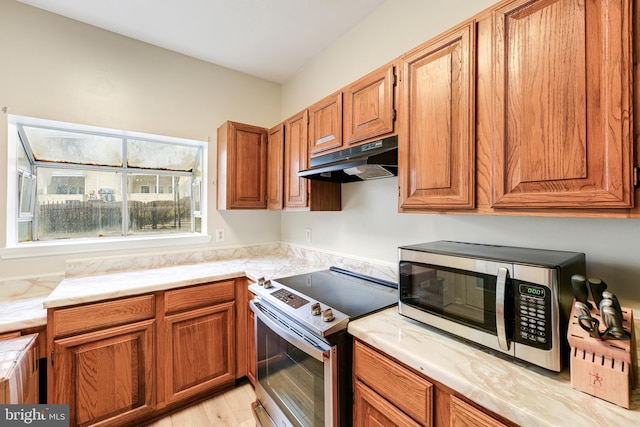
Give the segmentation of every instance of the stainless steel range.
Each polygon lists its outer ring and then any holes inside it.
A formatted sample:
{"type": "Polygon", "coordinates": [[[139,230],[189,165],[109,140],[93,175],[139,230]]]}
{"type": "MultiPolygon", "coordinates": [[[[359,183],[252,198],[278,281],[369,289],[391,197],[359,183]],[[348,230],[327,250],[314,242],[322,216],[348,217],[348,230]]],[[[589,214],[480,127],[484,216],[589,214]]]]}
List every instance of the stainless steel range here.
{"type": "Polygon", "coordinates": [[[351,426],[352,386],[352,340],[346,332],[348,321],[398,303],[397,284],[332,267],[331,269],[268,281],[261,280],[248,287],[257,296],[250,304],[255,316],[256,362],[256,401],[253,406],[258,424],[264,426],[351,426]]]}

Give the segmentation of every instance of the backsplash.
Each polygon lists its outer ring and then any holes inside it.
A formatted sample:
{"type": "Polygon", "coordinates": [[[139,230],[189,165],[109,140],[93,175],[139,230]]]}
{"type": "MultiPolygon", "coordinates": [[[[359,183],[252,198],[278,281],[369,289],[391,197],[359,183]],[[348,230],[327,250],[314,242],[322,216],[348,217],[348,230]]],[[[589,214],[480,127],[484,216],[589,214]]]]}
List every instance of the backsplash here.
{"type": "Polygon", "coordinates": [[[15,300],[49,295],[55,287],[65,278],[61,275],[48,275],[38,277],[14,279],[0,280],[0,301],[15,300]]]}
{"type": "Polygon", "coordinates": [[[301,262],[328,267],[335,266],[390,281],[397,282],[397,265],[355,258],[339,254],[313,249],[309,249],[285,243],[271,243],[266,244],[228,248],[201,250],[197,251],[187,250],[147,254],[135,256],[118,256],[87,259],[80,259],[68,260],[66,264],[66,278],[79,277],[165,267],[181,265],[187,265],[232,259],[282,257],[297,259],[301,262]]]}

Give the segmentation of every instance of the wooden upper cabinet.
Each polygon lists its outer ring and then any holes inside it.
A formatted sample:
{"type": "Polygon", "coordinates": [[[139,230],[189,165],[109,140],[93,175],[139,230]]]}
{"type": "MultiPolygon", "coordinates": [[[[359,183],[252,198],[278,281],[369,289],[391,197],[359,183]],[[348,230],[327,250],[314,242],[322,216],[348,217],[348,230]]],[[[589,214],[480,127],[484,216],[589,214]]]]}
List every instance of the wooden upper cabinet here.
{"type": "Polygon", "coordinates": [[[285,160],[284,183],[284,208],[306,208],[308,205],[308,198],[307,179],[298,177],[298,171],[308,168],[308,112],[306,109],[285,121],[285,160]]]}
{"type": "Polygon", "coordinates": [[[269,130],[268,134],[267,153],[267,208],[270,210],[283,210],[283,205],[284,197],[283,193],[284,189],[284,143],[285,135],[284,124],[282,123],[269,130]]]}
{"type": "Polygon", "coordinates": [[[217,147],[217,153],[218,157],[217,208],[221,210],[228,209],[267,209],[266,193],[267,171],[267,129],[255,126],[228,121],[218,128],[217,147]]]}
{"type": "Polygon", "coordinates": [[[310,152],[311,156],[322,154],[328,150],[337,149],[343,146],[342,132],[343,124],[342,106],[343,96],[342,92],[338,91],[309,107],[309,122],[310,152]]]}
{"type": "Polygon", "coordinates": [[[394,95],[395,77],[393,64],[389,64],[369,74],[350,85],[343,90],[343,127],[345,144],[353,144],[390,133],[394,131],[395,112],[394,107],[394,95]]]}
{"type": "Polygon", "coordinates": [[[632,109],[632,55],[631,0],[518,0],[494,10],[494,114],[492,207],[622,208],[633,206],[632,151],[631,117],[632,109]]]}
{"type": "Polygon", "coordinates": [[[399,211],[404,212],[435,209],[469,209],[474,207],[475,201],[475,120],[475,23],[471,22],[456,28],[440,37],[417,48],[401,57],[402,75],[402,94],[399,139],[399,211]]]}

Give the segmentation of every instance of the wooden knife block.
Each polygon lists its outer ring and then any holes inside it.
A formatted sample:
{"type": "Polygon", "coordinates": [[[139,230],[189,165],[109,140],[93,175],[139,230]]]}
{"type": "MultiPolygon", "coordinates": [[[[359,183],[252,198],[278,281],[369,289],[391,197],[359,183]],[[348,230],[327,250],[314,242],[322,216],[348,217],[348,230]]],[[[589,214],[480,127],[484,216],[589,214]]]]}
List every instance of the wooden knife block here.
{"type": "MultiPolygon", "coordinates": [[[[623,318],[623,327],[631,333],[631,340],[603,340],[594,338],[578,324],[575,308],[572,308],[567,337],[571,348],[570,365],[572,387],[597,397],[628,409],[630,405],[630,392],[635,386],[635,377],[637,361],[635,337],[633,323],[633,310],[622,306],[623,318]]],[[[600,331],[603,332],[606,328],[595,307],[591,312],[591,316],[597,319],[600,323],[600,331]]],[[[590,301],[594,307],[594,302],[590,301]]]]}

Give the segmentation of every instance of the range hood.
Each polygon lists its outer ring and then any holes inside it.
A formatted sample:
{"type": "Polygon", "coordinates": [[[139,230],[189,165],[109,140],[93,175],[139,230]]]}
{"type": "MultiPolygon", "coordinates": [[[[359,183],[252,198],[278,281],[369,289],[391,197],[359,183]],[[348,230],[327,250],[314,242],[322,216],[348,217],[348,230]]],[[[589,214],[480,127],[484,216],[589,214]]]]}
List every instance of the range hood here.
{"type": "Polygon", "coordinates": [[[298,176],[309,179],[343,183],[361,181],[396,176],[398,167],[398,139],[396,135],[386,138],[309,159],[311,168],[298,172],[298,176]]]}

